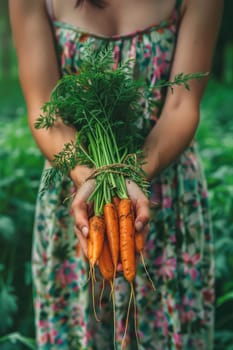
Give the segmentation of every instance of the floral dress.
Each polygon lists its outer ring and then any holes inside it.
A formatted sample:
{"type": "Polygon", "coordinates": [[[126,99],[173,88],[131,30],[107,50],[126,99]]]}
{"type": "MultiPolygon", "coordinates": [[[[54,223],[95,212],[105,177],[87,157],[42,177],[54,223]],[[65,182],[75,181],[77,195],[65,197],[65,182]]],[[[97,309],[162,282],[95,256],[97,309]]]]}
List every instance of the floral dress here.
{"type": "MultiPolygon", "coordinates": [[[[209,214],[206,184],[195,140],[176,161],[154,179],[151,184],[151,201],[159,201],[160,206],[151,210],[150,231],[144,251],[145,260],[156,289],[153,290],[140,263],[138,265],[134,287],[137,307],[136,314],[137,333],[139,337],[139,345],[136,341],[133,309],[131,314],[124,349],[129,350],[173,350],[212,349],[214,282],[213,249],[212,235],[209,214]]],[[[73,228],[73,220],[69,210],[70,202],[65,200],[72,191],[72,185],[69,179],[65,178],[39,197],[37,203],[34,234],[33,257],[34,295],[38,350],[113,350],[113,317],[109,288],[103,294],[101,310],[98,306],[102,284],[97,272],[97,280],[95,288],[96,307],[101,323],[95,320],[92,305],[90,285],[88,278],[88,265],[79,248],[73,228]]],[[[78,73],[84,45],[87,40],[96,48],[109,47],[114,51],[115,66],[128,58],[133,58],[132,75],[144,78],[152,87],[159,78],[167,79],[171,67],[179,22],[180,1],[177,1],[176,7],[168,20],[136,32],[121,36],[106,37],[89,33],[71,25],[52,19],[55,41],[62,74],[78,73]]],[[[120,349],[125,327],[125,322],[130,292],[129,284],[119,275],[115,282],[115,343],[116,349],[120,349]]],[[[153,96],[159,106],[157,112],[150,114],[145,100],[145,118],[149,118],[155,125],[164,96],[162,89],[153,96]]]]}

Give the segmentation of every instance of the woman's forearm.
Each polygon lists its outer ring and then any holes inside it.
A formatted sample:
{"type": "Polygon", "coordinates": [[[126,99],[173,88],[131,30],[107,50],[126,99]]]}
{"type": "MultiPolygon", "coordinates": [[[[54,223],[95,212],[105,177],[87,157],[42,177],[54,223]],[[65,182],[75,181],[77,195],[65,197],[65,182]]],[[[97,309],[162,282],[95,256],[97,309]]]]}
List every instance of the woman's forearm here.
{"type": "Polygon", "coordinates": [[[145,164],[143,168],[147,174],[150,180],[155,175],[175,161],[191,142],[195,134],[199,120],[199,112],[197,108],[193,108],[187,103],[183,102],[178,106],[171,109],[167,108],[163,111],[161,116],[155,127],[151,131],[146,140],[144,145],[145,159],[145,164]]]}
{"type": "MultiPolygon", "coordinates": [[[[65,125],[61,120],[55,123],[54,126],[48,129],[36,129],[35,126],[36,117],[34,112],[32,117],[29,112],[29,123],[32,133],[37,144],[43,154],[44,154],[45,158],[51,162],[54,158],[54,155],[58,153],[63,149],[65,144],[75,140],[75,135],[76,131],[73,127],[65,125]]],[[[77,187],[81,186],[91,174],[93,170],[88,168],[87,166],[77,165],[72,169],[71,169],[69,174],[72,179],[77,187]]],[[[39,112],[35,114],[39,116],[39,112]]]]}
{"type": "Polygon", "coordinates": [[[18,58],[19,68],[19,75],[24,96],[28,111],[29,123],[31,130],[37,144],[42,152],[49,161],[53,160],[55,154],[59,153],[63,148],[65,144],[75,139],[75,130],[59,121],[52,128],[39,130],[35,129],[35,122],[42,112],[41,108],[50,98],[51,92],[60,78],[60,72],[54,40],[47,14],[45,10],[44,1],[32,0],[21,0],[13,1],[9,0],[9,5],[12,30],[18,58]]]}
{"type": "MultiPolygon", "coordinates": [[[[60,121],[56,122],[53,127],[46,129],[36,129],[35,124],[36,118],[32,118],[29,114],[29,123],[32,133],[37,144],[41,151],[48,160],[51,161],[54,159],[54,155],[60,152],[63,148],[65,144],[69,142],[74,141],[75,137],[75,129],[71,127],[66,125],[60,121]]],[[[39,117],[39,112],[38,115],[39,117]]]]}

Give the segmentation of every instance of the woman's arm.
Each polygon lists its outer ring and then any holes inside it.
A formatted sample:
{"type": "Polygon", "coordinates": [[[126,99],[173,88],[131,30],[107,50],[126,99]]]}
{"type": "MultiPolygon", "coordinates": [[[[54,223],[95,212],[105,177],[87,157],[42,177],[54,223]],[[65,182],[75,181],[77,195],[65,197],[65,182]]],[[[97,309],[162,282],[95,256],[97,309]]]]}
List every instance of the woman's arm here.
{"type": "MultiPolygon", "coordinates": [[[[73,128],[67,126],[60,120],[52,128],[36,130],[34,124],[41,113],[41,108],[44,103],[49,100],[51,92],[60,77],[59,67],[55,50],[53,36],[51,29],[49,20],[46,12],[44,0],[9,0],[10,17],[11,21],[13,35],[17,52],[19,68],[19,75],[28,111],[29,124],[37,144],[47,159],[51,161],[54,157],[54,155],[62,150],[64,144],[74,140],[75,132],[73,128]]],[[[72,171],[71,175],[77,185],[81,184],[90,173],[90,169],[83,167],[78,167],[72,171]]]]}
{"type": "MultiPolygon", "coordinates": [[[[75,133],[74,129],[65,125],[60,120],[53,128],[36,130],[34,124],[41,113],[41,106],[50,99],[50,94],[57,82],[60,76],[51,27],[45,9],[44,0],[9,0],[12,29],[18,57],[19,67],[19,75],[28,110],[29,124],[37,144],[48,160],[52,160],[55,154],[62,150],[64,144],[74,139],[75,133]]],[[[79,237],[84,253],[86,250],[86,237],[88,233],[88,205],[87,200],[94,188],[93,180],[85,181],[92,171],[85,166],[77,166],[70,173],[71,177],[79,189],[72,204],[72,209],[75,220],[75,231],[79,237]]],[[[129,194],[135,204],[136,216],[135,224],[137,229],[141,229],[147,232],[147,225],[149,218],[149,203],[141,191],[137,188],[135,189],[133,184],[128,185],[129,194]]]]}
{"type": "MultiPolygon", "coordinates": [[[[144,169],[150,179],[155,174],[166,167],[180,155],[191,142],[197,128],[199,121],[199,115],[200,101],[208,79],[202,79],[198,81],[190,81],[190,92],[183,87],[175,87],[174,92],[168,91],[164,107],[159,120],[150,133],[145,143],[146,162],[144,169]]],[[[186,1],[184,14],[181,21],[175,54],[171,72],[170,80],[173,80],[175,75],[181,73],[204,72],[209,72],[211,68],[212,57],[219,28],[223,5],[223,0],[183,0],[186,1]]]]}

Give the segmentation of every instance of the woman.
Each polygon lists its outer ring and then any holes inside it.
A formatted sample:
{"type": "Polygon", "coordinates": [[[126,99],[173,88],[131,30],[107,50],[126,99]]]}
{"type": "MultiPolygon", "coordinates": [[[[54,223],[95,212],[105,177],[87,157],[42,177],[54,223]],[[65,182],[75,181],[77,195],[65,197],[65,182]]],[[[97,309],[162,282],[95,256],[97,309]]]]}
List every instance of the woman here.
{"type": "MultiPolygon", "coordinates": [[[[140,339],[140,349],[151,350],[190,349],[212,349],[213,311],[213,272],[212,237],[208,208],[206,187],[194,136],[198,125],[200,102],[207,80],[190,81],[190,92],[183,87],[176,87],[175,92],[158,90],[153,97],[159,107],[150,116],[145,103],[145,118],[150,118],[154,125],[145,141],[146,162],[144,168],[152,185],[151,201],[160,201],[160,207],[150,209],[150,228],[144,252],[157,292],[153,291],[140,265],[138,269],[135,284],[137,304],[137,322],[140,339]]],[[[52,89],[61,75],[78,72],[84,42],[88,40],[97,48],[108,46],[112,48],[116,65],[130,57],[134,58],[133,73],[142,77],[152,86],[159,78],[172,79],[177,73],[209,72],[222,10],[223,0],[127,0],[78,0],[47,0],[10,0],[11,21],[18,56],[20,77],[28,109],[29,123],[36,142],[49,162],[61,150],[63,145],[74,138],[74,130],[59,121],[51,130],[36,130],[33,125],[41,112],[40,108],[49,98],[52,89]]],[[[35,227],[33,262],[37,340],[39,349],[112,349],[111,307],[107,298],[101,314],[102,322],[97,324],[93,319],[93,312],[90,306],[88,285],[85,284],[88,269],[82,253],[86,254],[86,238],[88,234],[88,206],[86,201],[95,184],[86,180],[91,170],[79,165],[69,173],[72,181],[65,179],[38,200],[35,227]],[[72,183],[79,189],[72,204],[72,211],[75,222],[75,231],[82,249],[75,253],[76,242],[70,210],[64,199],[69,192],[72,183]]],[[[125,323],[125,316],[129,295],[129,287],[120,276],[116,281],[116,347],[120,348],[125,323]]],[[[129,193],[134,202],[136,213],[135,227],[147,234],[149,213],[148,202],[135,184],[127,184],[129,193]]],[[[130,327],[126,338],[125,349],[136,349],[134,330],[130,327]]]]}

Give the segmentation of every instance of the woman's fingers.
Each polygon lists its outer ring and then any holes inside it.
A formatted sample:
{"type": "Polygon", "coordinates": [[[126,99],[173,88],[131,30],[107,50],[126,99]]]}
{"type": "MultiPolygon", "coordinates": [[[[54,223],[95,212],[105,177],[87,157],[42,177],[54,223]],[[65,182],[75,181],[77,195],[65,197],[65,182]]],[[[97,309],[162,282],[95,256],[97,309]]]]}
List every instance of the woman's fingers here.
{"type": "Polygon", "coordinates": [[[137,184],[132,181],[127,179],[126,183],[128,194],[133,203],[135,212],[135,227],[137,231],[142,231],[148,225],[150,217],[150,205],[149,201],[144,194],[137,184]]]}
{"type": "Polygon", "coordinates": [[[146,200],[147,201],[142,200],[138,200],[135,204],[135,213],[136,217],[135,222],[135,228],[137,232],[142,231],[147,227],[149,222],[150,216],[149,202],[146,200]]]}
{"type": "Polygon", "coordinates": [[[87,257],[87,240],[79,229],[75,226],[74,229],[76,235],[77,235],[79,242],[80,245],[82,250],[86,257],[87,257]]]}
{"type": "Polygon", "coordinates": [[[91,206],[90,205],[87,201],[90,195],[93,191],[95,187],[95,181],[93,180],[89,180],[83,184],[79,189],[76,194],[71,207],[71,211],[74,217],[75,223],[76,228],[82,233],[84,237],[88,237],[89,228],[88,219],[90,215],[91,206]]]}

